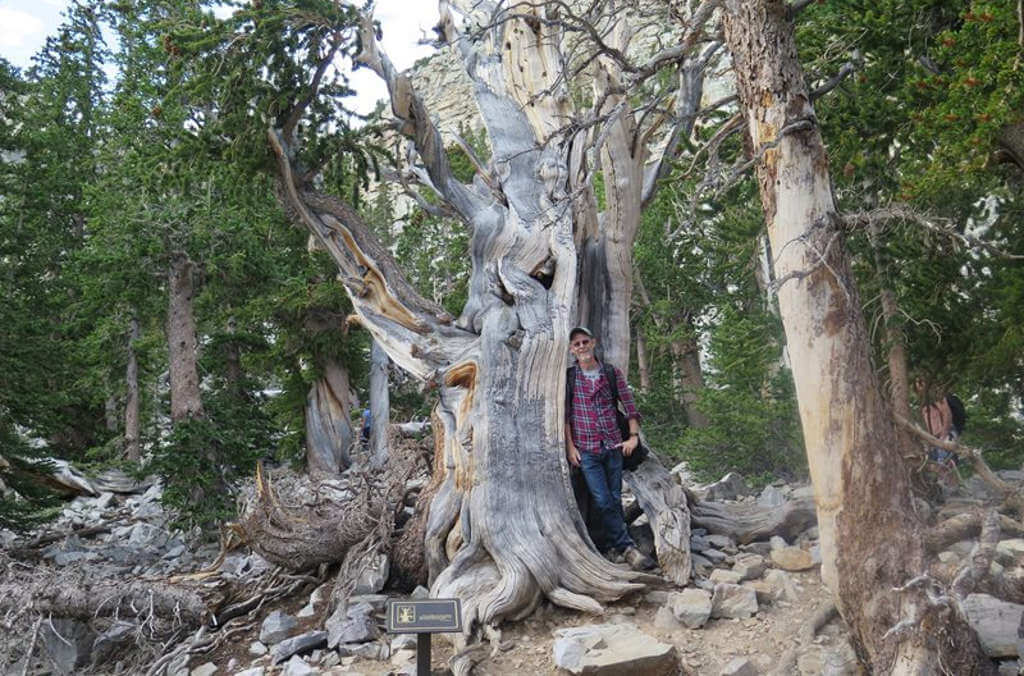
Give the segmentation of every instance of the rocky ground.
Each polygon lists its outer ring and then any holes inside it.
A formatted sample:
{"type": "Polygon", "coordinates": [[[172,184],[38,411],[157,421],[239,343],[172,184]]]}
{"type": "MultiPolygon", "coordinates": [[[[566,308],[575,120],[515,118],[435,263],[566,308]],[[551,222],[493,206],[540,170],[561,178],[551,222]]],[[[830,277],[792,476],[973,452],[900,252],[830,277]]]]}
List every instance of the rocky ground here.
{"type": "MultiPolygon", "coordinates": [[[[0,532],[0,597],[25,600],[7,605],[0,647],[0,669],[10,674],[81,673],[165,673],[177,676],[304,674],[415,674],[415,638],[410,635],[390,636],[382,633],[388,561],[365,573],[349,603],[328,615],[329,578],[327,571],[305,577],[286,574],[244,548],[226,554],[215,543],[194,547],[184,533],[173,531],[159,501],[159,485],[149,485],[128,493],[104,492],[70,501],[60,519],[43,531],[21,536],[0,532]],[[87,572],[112,580],[162,583],[189,574],[206,585],[260,590],[259,603],[238,603],[246,613],[216,629],[200,629],[200,635],[169,631],[148,626],[145,611],[121,618],[42,617],[30,611],[42,584],[69,584],[87,572]]],[[[609,605],[603,617],[589,616],[544,604],[527,620],[502,627],[480,656],[474,674],[593,673],[672,674],[860,674],[842,621],[836,617],[819,577],[815,527],[788,543],[779,539],[740,545],[721,535],[693,531],[695,583],[683,591],[667,583],[609,605]]],[[[1001,660],[1000,673],[1017,673],[1017,629],[1024,606],[973,593],[968,608],[990,655],[1001,660]]],[[[808,486],[773,485],[751,497],[739,477],[731,476],[700,491],[709,500],[770,506],[807,493],[808,486]]],[[[1001,576],[1024,574],[1024,540],[1001,540],[993,570],[1001,576]]],[[[966,539],[942,550],[936,565],[949,567],[970,557],[974,542],[966,539]]],[[[443,634],[433,637],[433,668],[443,673],[454,650],[443,634]]],[[[964,486],[958,499],[965,504],[982,501],[983,485],[964,486]]],[[[633,527],[642,541],[643,521],[633,527]]]]}

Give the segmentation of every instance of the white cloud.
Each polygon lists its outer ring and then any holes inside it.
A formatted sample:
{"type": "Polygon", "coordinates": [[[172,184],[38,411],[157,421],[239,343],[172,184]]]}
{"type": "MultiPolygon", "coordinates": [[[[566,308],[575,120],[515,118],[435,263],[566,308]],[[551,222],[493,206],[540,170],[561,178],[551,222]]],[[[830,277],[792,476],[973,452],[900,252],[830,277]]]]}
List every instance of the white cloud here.
{"type": "Polygon", "coordinates": [[[37,44],[41,36],[45,36],[45,26],[42,20],[24,11],[8,7],[0,7],[0,48],[7,50],[20,50],[37,44]]]}

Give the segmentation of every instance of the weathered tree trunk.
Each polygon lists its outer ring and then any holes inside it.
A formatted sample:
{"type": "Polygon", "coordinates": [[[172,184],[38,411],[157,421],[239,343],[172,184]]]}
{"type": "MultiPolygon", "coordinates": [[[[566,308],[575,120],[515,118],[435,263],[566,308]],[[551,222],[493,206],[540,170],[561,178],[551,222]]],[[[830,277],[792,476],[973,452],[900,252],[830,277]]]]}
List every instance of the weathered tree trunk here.
{"type": "Polygon", "coordinates": [[[168,280],[169,292],[169,308],[167,320],[167,334],[169,350],[169,365],[172,421],[177,422],[203,415],[197,366],[198,352],[196,325],[193,310],[194,285],[193,280],[193,264],[184,252],[175,252],[171,258],[168,280]]]}
{"type": "Polygon", "coordinates": [[[126,385],[126,397],[124,417],[125,430],[124,434],[125,454],[129,460],[137,462],[141,459],[140,442],[140,394],[138,376],[138,359],[134,343],[140,338],[140,327],[137,317],[132,318],[127,348],[128,358],[125,377],[126,385]]]}
{"type": "Polygon", "coordinates": [[[390,421],[390,402],[388,388],[388,368],[389,360],[387,354],[375,340],[371,347],[370,384],[369,400],[371,416],[371,428],[369,446],[372,467],[381,467],[388,462],[389,448],[388,426],[390,421]]]}
{"type": "Polygon", "coordinates": [[[324,365],[323,374],[311,387],[307,399],[305,418],[306,428],[306,453],[307,471],[316,474],[334,475],[350,465],[349,451],[354,439],[350,415],[350,389],[348,373],[342,364],[332,359],[324,365]]]}
{"type": "MultiPolygon", "coordinates": [[[[706,428],[709,423],[708,419],[698,408],[699,393],[704,388],[704,380],[699,357],[699,349],[695,336],[692,332],[685,340],[676,340],[671,343],[671,349],[678,375],[679,399],[687,418],[688,423],[691,427],[706,428]]],[[[687,317],[687,323],[691,331],[694,331],[692,318],[687,317]]]]}
{"type": "Polygon", "coordinates": [[[724,20],[726,42],[732,53],[740,97],[757,161],[757,176],[775,261],[780,311],[788,342],[812,480],[814,484],[821,540],[823,581],[830,587],[863,659],[877,673],[940,673],[979,673],[988,662],[980,654],[975,637],[962,618],[938,612],[918,590],[893,593],[924,570],[924,550],[911,498],[909,474],[902,460],[891,415],[884,404],[870,359],[869,343],[832,196],[827,159],[797,55],[787,3],[777,0],[726,0],[724,20]]]}
{"type": "Polygon", "coordinates": [[[647,353],[647,345],[645,336],[643,330],[638,328],[636,332],[636,352],[638,367],[640,391],[649,391],[651,388],[651,383],[649,359],[647,353]]]}
{"type": "Polygon", "coordinates": [[[882,249],[881,236],[881,227],[877,221],[871,221],[869,234],[875,261],[876,273],[880,283],[880,296],[887,350],[887,358],[889,369],[889,391],[893,412],[910,420],[909,389],[909,379],[907,367],[907,360],[904,334],[900,326],[899,308],[890,284],[889,261],[882,249]]]}

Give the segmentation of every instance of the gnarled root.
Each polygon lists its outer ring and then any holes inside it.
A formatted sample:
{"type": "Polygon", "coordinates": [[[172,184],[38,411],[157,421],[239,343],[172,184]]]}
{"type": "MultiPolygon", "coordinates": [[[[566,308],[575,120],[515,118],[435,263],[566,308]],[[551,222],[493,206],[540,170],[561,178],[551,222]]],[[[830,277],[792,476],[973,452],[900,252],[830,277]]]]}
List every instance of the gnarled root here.
{"type": "Polygon", "coordinates": [[[778,535],[788,539],[795,537],[818,522],[813,499],[803,498],[789,501],[777,507],[767,509],[755,506],[727,506],[721,503],[697,500],[691,493],[690,500],[693,525],[707,529],[709,533],[727,535],[742,544],[765,539],[773,535],[778,535]]]}

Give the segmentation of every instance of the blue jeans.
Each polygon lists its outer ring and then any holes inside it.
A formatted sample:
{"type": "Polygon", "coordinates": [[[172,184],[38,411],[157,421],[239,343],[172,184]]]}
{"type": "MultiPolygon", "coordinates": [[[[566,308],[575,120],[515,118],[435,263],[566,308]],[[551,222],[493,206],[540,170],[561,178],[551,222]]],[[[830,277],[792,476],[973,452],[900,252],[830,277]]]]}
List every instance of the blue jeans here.
{"type": "Polygon", "coordinates": [[[581,469],[596,509],[601,519],[603,542],[597,544],[602,550],[615,549],[622,550],[633,545],[625,526],[621,500],[622,468],[623,458],[620,450],[616,448],[606,448],[602,446],[601,452],[581,452],[581,469]]]}

